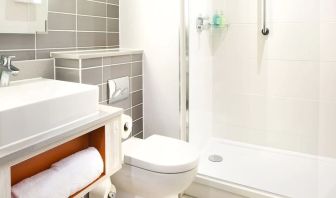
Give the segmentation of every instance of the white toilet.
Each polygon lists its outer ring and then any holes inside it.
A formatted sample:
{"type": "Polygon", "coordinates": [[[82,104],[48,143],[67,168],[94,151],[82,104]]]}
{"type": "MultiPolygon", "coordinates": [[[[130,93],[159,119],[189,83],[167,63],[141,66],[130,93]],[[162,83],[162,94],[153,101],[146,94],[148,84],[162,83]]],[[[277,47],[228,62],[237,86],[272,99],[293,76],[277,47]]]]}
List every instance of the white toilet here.
{"type": "Polygon", "coordinates": [[[183,192],[192,182],[196,174],[198,165],[199,155],[198,151],[189,144],[185,142],[171,138],[155,135],[154,135],[144,140],[135,138],[132,138],[124,142],[122,146],[124,155],[124,163],[122,169],[112,176],[112,183],[117,187],[117,198],[177,198],[179,193],[183,192]]]}

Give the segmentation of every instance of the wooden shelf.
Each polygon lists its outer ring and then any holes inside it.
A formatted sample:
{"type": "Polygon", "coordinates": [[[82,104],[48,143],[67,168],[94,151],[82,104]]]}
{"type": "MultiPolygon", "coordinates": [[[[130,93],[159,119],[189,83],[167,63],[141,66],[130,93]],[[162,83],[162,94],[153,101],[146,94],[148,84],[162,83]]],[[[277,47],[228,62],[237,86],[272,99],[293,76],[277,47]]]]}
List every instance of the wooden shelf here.
{"type": "Polygon", "coordinates": [[[104,164],[104,171],[102,175],[96,180],[80,191],[70,197],[75,197],[87,188],[106,175],[105,143],[105,127],[101,127],[91,132],[67,142],[54,148],[44,152],[31,158],[17,164],[11,167],[11,184],[12,186],[16,184],[25,179],[35,175],[50,168],[52,164],[65,158],[75,153],[90,147],[95,147],[99,152],[103,160],[104,164]]]}

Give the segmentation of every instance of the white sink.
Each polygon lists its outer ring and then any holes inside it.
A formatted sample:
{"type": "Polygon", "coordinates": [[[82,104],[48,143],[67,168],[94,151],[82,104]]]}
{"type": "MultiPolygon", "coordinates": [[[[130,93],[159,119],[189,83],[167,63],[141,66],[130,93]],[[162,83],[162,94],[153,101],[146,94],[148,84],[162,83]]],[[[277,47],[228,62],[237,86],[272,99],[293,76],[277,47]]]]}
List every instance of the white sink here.
{"type": "Polygon", "coordinates": [[[63,126],[70,123],[96,114],[98,107],[98,101],[99,91],[97,86],[86,85],[74,83],[53,80],[41,79],[34,79],[20,82],[12,83],[10,87],[0,87],[0,148],[3,148],[14,143],[45,133],[50,130],[63,126]]]}

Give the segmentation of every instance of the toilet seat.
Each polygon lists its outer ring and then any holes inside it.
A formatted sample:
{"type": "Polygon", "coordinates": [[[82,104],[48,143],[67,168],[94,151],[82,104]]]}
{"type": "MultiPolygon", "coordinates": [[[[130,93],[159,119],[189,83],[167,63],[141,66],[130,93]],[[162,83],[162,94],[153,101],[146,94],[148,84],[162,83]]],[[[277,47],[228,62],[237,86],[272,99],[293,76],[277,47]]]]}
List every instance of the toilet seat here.
{"type": "Polygon", "coordinates": [[[197,167],[199,158],[199,152],[189,144],[183,141],[171,138],[161,136],[157,135],[153,135],[148,138],[144,140],[135,138],[131,138],[123,143],[124,163],[133,166],[144,169],[149,171],[167,174],[173,174],[185,172],[189,171],[197,167]]]}

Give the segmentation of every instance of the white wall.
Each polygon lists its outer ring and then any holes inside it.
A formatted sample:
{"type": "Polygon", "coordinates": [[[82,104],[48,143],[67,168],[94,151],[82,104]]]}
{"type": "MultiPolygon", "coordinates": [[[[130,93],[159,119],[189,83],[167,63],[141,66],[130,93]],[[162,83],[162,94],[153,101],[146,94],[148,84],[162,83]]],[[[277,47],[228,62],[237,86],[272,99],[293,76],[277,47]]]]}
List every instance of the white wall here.
{"type": "Polygon", "coordinates": [[[329,156],[336,157],[336,146],[335,142],[336,138],[336,69],[336,0],[320,0],[320,66],[319,77],[320,81],[319,92],[319,124],[318,122],[319,130],[318,138],[319,150],[320,154],[329,156]]]}
{"type": "Polygon", "coordinates": [[[269,1],[269,18],[270,34],[267,38],[260,35],[260,0],[213,0],[214,7],[221,7],[224,11],[230,24],[229,29],[217,37],[217,45],[213,50],[214,54],[213,83],[213,118],[214,136],[229,139],[307,153],[336,157],[336,148],[334,142],[336,138],[336,50],[335,46],[336,38],[336,4],[334,0],[275,0],[269,1]]]}
{"type": "Polygon", "coordinates": [[[180,19],[179,10],[179,1],[159,0],[120,0],[120,44],[121,48],[135,48],[144,50],[144,128],[146,138],[152,134],[158,134],[178,138],[179,136],[179,23],[180,19]]]}

